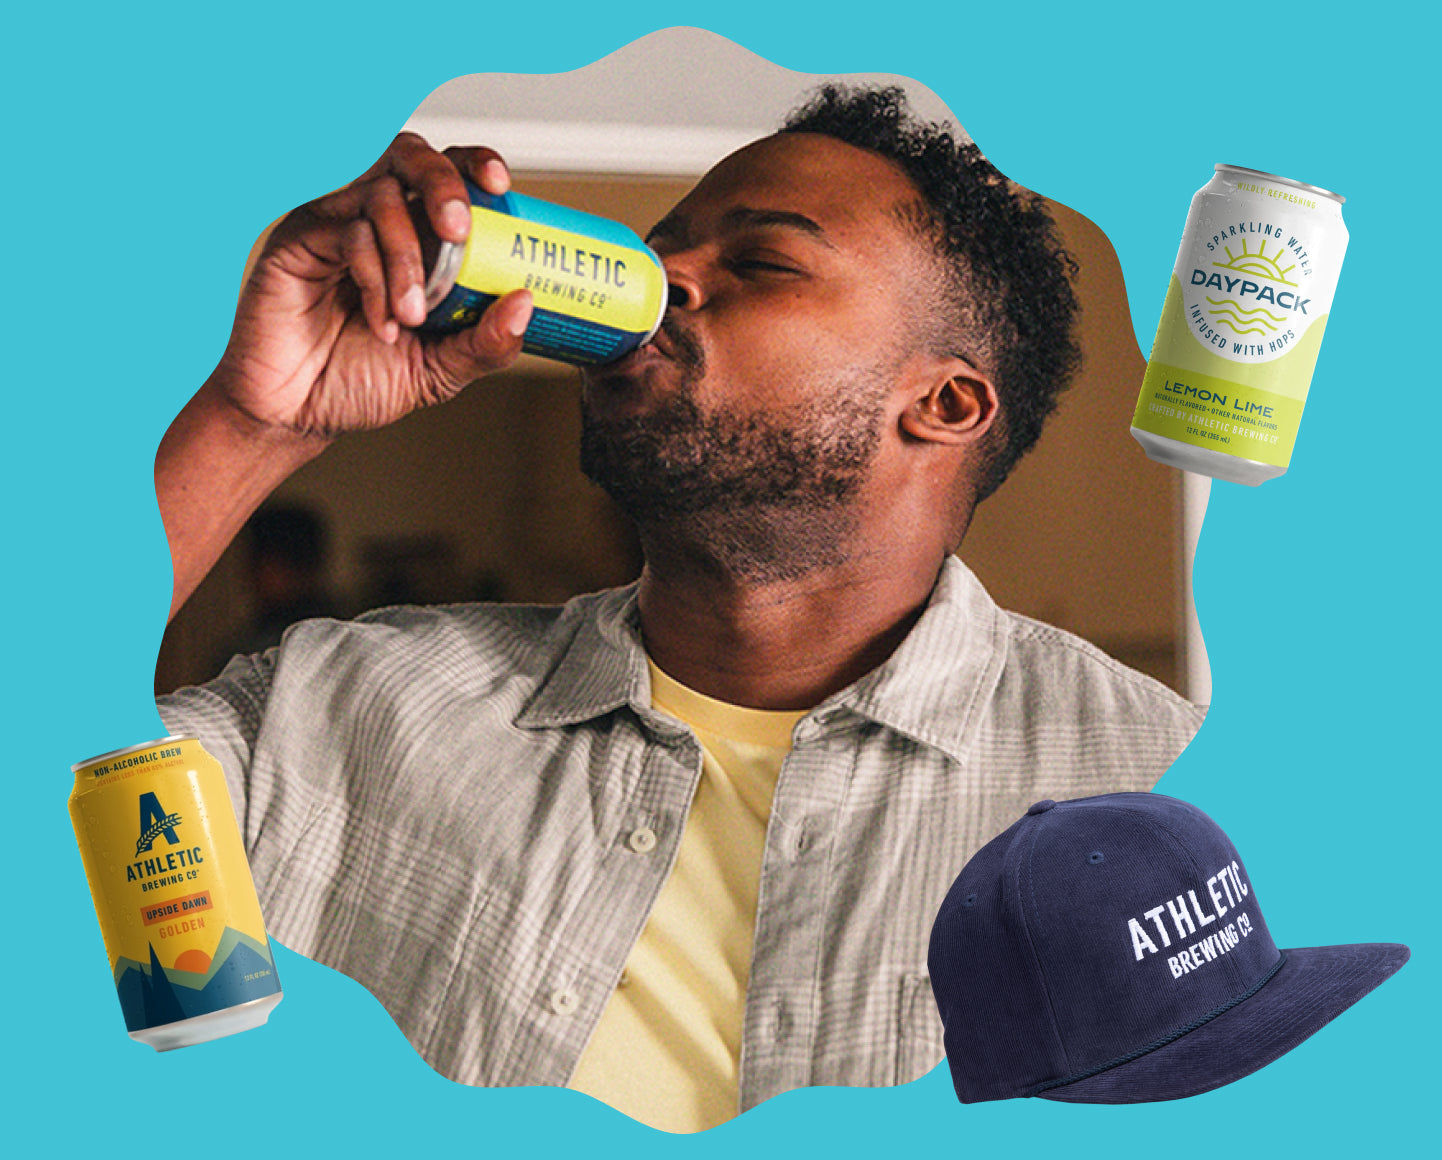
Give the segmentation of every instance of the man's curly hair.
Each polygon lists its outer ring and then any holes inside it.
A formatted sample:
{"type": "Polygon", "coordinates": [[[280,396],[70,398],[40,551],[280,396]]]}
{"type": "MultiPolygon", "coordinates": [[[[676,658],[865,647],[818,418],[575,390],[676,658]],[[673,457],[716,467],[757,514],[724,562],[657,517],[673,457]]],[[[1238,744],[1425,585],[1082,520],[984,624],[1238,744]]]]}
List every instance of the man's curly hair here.
{"type": "Polygon", "coordinates": [[[780,131],[821,134],[878,154],[900,166],[921,194],[921,203],[901,209],[902,220],[921,234],[942,261],[945,304],[939,324],[922,330],[934,348],[962,357],[991,377],[1000,398],[1000,414],[991,434],[978,484],[978,501],[990,495],[1037,440],[1045,420],[1082,361],[1071,331],[1079,307],[1071,283],[1078,267],[1061,246],[1052,220],[1039,196],[1014,189],[973,144],[956,140],[951,125],[916,120],[900,87],[856,87],[828,84],[788,117],[780,131]]]}

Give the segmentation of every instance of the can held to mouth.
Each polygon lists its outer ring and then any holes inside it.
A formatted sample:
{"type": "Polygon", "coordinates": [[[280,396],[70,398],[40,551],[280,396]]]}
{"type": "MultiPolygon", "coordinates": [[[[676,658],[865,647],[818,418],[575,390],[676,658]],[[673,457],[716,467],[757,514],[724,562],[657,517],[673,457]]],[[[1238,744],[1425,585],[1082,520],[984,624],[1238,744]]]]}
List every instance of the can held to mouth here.
{"type": "Polygon", "coordinates": [[[247,861],[221,768],[194,737],[172,737],[107,753],[72,766],[76,781],[69,808],[129,1036],[162,1051],[209,1041],[264,1024],[282,994],[247,861]]]}
{"type": "Polygon", "coordinates": [[[1130,431],[1153,460],[1218,479],[1256,486],[1287,471],[1348,240],[1339,194],[1271,174],[1219,163],[1211,181],[1194,195],[1130,431]]]}
{"type": "Polygon", "coordinates": [[[491,302],[511,291],[528,288],[534,297],[534,313],[523,338],[524,351],[581,366],[612,362],[647,342],[657,330],[667,305],[667,280],[659,258],[635,233],[621,223],[511,192],[496,197],[467,182],[472,205],[471,232],[465,245],[438,240],[423,219],[417,221],[429,277],[425,290],[429,314],[421,330],[433,333],[453,332],[475,324],[491,302]]]}

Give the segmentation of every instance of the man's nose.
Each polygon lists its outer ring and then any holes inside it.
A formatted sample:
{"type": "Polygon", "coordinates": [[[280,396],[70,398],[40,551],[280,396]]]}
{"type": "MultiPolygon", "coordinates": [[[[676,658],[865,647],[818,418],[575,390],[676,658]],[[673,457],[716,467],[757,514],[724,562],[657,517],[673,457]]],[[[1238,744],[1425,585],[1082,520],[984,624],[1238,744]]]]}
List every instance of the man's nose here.
{"type": "Polygon", "coordinates": [[[689,251],[669,255],[661,259],[668,281],[668,310],[694,311],[700,309],[708,297],[700,267],[699,255],[689,251]]]}

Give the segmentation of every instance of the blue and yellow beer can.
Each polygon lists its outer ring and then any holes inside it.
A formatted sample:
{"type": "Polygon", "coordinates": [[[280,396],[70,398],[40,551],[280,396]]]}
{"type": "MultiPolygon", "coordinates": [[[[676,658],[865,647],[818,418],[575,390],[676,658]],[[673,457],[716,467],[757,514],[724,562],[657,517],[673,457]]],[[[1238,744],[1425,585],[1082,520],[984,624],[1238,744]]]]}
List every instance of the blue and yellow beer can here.
{"type": "Polygon", "coordinates": [[[211,1040],[263,1024],[282,995],[252,878],[221,767],[194,737],[178,736],[116,750],[74,765],[75,783],[69,808],[129,1037],[163,1051],[211,1040]]]}
{"type": "Polygon", "coordinates": [[[426,285],[428,316],[422,329],[433,333],[457,331],[475,324],[490,303],[512,290],[527,289],[533,294],[534,312],[522,342],[527,352],[581,366],[614,361],[647,342],[658,329],[667,304],[667,280],[658,256],[632,231],[621,223],[516,193],[494,196],[467,182],[472,203],[472,229],[465,245],[441,242],[426,285]]]}

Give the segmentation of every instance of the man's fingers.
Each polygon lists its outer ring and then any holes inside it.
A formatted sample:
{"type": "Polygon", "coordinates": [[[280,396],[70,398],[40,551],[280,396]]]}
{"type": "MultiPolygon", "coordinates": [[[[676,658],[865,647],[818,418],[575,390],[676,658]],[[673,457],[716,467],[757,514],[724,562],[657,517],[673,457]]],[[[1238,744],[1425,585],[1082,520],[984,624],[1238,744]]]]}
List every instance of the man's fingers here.
{"type": "Polygon", "coordinates": [[[463,179],[468,178],[496,196],[510,189],[510,174],[497,151],[482,147],[457,147],[440,154],[415,133],[401,133],[385,153],[382,173],[373,167],[364,186],[363,212],[372,220],[385,267],[390,315],[405,326],[419,326],[425,317],[424,283],[426,275],[420,245],[407,202],[419,197],[435,235],[449,242],[463,243],[469,235],[471,220],[470,196],[463,179]]]}
{"type": "Polygon", "coordinates": [[[522,338],[533,313],[533,301],[530,291],[518,290],[504,296],[490,306],[475,326],[442,340],[431,349],[434,370],[444,385],[444,393],[447,398],[475,379],[510,365],[521,354],[522,338]]]}
{"type": "MultiPolygon", "coordinates": [[[[290,214],[276,234],[276,242],[303,242],[296,250],[302,261],[338,262],[348,268],[359,291],[367,328],[388,344],[395,341],[398,325],[414,329],[425,321],[425,259],[418,231],[421,204],[435,234],[449,242],[464,243],[470,233],[471,207],[466,178],[497,196],[510,188],[510,174],[497,151],[482,147],[454,147],[441,154],[415,133],[402,133],[360,179],[290,214]]],[[[501,335],[517,307],[509,304],[498,311],[496,336],[501,335]]]]}
{"type": "Polygon", "coordinates": [[[384,261],[370,220],[362,217],[354,220],[346,227],[344,237],[344,257],[352,279],[360,290],[362,310],[368,326],[374,335],[386,344],[394,344],[398,335],[398,325],[391,315],[388,301],[384,261]]]}
{"type": "Polygon", "coordinates": [[[482,324],[489,320],[495,332],[507,339],[519,339],[524,335],[533,314],[533,297],[527,289],[509,293],[494,303],[482,318],[482,324]]]}
{"type": "Polygon", "coordinates": [[[452,146],[445,151],[445,156],[463,174],[488,193],[499,196],[509,191],[511,183],[509,170],[500,154],[492,148],[476,146],[452,146]]]}
{"type": "Polygon", "coordinates": [[[401,131],[386,149],[369,168],[345,188],[349,188],[363,184],[381,175],[392,172],[393,159],[396,151],[422,146],[429,148],[428,144],[421,135],[410,131],[401,131]]]}
{"type": "MultiPolygon", "coordinates": [[[[470,200],[461,171],[453,160],[434,149],[419,135],[404,131],[368,170],[352,183],[312,203],[323,217],[348,218],[357,214],[370,199],[372,186],[383,181],[398,182],[406,197],[419,197],[425,205],[428,218],[439,236],[450,241],[463,242],[468,235],[470,219],[470,200]]],[[[494,151],[484,151],[495,157],[494,151]]]]}
{"type": "Polygon", "coordinates": [[[450,157],[434,150],[416,134],[403,133],[388,152],[390,161],[389,174],[399,180],[406,190],[420,197],[432,227],[441,239],[459,243],[468,237],[470,222],[470,200],[461,171],[450,157]]]}
{"type": "Polygon", "coordinates": [[[413,327],[420,325],[426,315],[423,285],[425,276],[420,245],[400,184],[393,178],[380,178],[372,183],[364,214],[370,219],[384,265],[387,301],[390,314],[403,325],[413,327]]]}

